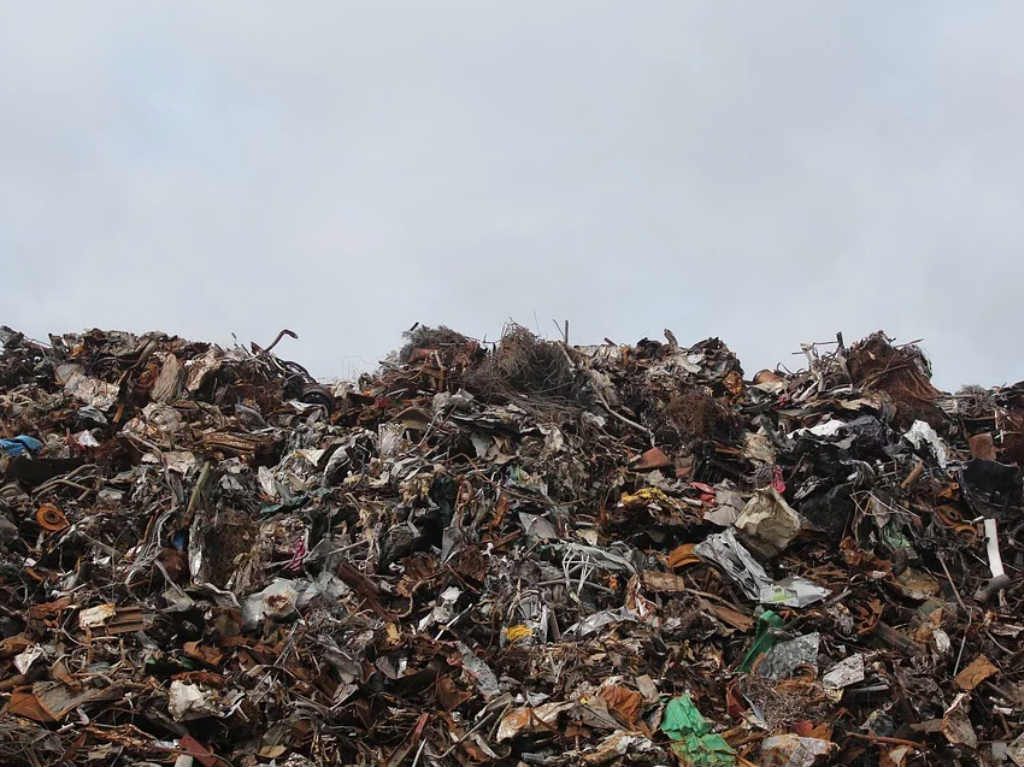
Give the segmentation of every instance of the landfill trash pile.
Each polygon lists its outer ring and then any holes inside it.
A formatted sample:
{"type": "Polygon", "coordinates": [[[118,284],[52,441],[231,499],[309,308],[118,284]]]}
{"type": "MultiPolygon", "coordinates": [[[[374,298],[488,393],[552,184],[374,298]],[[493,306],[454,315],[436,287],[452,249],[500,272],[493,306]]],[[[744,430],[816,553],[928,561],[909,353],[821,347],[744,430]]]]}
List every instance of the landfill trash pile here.
{"type": "Polygon", "coordinates": [[[35,342],[5,327],[0,333],[0,765],[282,765],[826,765],[1024,765],[1024,682],[1022,676],[1024,385],[944,393],[931,386],[929,362],[915,345],[896,345],[881,332],[855,344],[805,344],[806,370],[744,374],[736,357],[716,338],[685,349],[673,338],[588,347],[543,340],[514,325],[493,345],[445,329],[416,327],[402,349],[356,383],[319,384],[298,364],[281,359],[270,347],[228,348],[157,334],[92,331],[35,342]]]}

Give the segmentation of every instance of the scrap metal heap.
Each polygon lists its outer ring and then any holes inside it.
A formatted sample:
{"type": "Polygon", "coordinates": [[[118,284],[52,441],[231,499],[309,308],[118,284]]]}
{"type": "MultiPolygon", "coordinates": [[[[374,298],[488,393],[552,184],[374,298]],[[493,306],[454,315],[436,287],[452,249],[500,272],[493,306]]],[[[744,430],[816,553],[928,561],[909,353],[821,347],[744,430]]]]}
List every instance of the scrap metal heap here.
{"type": "Polygon", "coordinates": [[[403,349],[355,384],[320,385],[301,367],[257,346],[226,348],[159,334],[92,331],[35,342],[5,327],[0,332],[0,763],[7,765],[511,765],[1024,765],[1024,681],[1022,675],[1024,385],[944,394],[933,387],[923,352],[878,333],[856,344],[804,345],[808,369],[744,375],[737,358],[716,338],[683,349],[674,339],[578,348],[512,326],[490,346],[444,328],[416,328],[403,349]]]}

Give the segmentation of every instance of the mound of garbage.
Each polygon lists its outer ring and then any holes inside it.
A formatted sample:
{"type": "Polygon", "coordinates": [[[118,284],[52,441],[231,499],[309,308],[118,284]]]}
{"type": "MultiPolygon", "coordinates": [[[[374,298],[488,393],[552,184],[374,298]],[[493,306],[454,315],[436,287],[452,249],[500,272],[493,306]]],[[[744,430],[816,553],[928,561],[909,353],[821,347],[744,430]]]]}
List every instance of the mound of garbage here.
{"type": "Polygon", "coordinates": [[[674,338],[577,347],[511,325],[497,343],[486,344],[445,328],[415,327],[403,348],[355,383],[323,383],[273,349],[288,342],[227,348],[161,334],[92,331],[35,341],[6,327],[0,330],[0,759],[3,765],[163,765],[217,767],[344,765],[886,765],[1024,765],[1024,681],[1022,675],[1024,385],[944,393],[934,388],[923,351],[876,333],[858,343],[805,344],[806,370],[745,372],[718,338],[683,347],[674,338]]]}

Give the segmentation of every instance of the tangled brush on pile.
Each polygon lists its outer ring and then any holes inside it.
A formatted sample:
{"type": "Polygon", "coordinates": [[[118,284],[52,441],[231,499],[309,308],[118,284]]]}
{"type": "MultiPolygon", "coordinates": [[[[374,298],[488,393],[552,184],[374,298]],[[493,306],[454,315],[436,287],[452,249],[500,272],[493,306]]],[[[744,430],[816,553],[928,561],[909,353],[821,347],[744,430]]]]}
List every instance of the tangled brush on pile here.
{"type": "Polygon", "coordinates": [[[404,332],[403,336],[407,342],[399,352],[399,362],[404,365],[414,360],[417,352],[424,350],[437,350],[443,353],[445,359],[455,351],[477,346],[476,342],[464,335],[452,330],[446,326],[432,327],[417,324],[412,330],[404,332]]]}
{"type": "Polygon", "coordinates": [[[518,394],[554,398],[575,399],[580,393],[581,385],[574,366],[567,352],[559,342],[545,341],[520,325],[510,324],[504,329],[500,340],[494,349],[465,379],[468,388],[485,397],[513,397],[518,394]]]}

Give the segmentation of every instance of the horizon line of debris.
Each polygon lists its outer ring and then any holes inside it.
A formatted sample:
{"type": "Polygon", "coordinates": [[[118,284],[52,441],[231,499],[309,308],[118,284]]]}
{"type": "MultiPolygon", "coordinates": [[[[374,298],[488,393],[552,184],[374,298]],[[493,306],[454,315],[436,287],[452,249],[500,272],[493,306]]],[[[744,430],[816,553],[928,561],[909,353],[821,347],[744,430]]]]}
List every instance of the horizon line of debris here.
{"type": "Polygon", "coordinates": [[[923,351],[878,332],[856,343],[803,344],[807,370],[761,370],[748,379],[735,355],[716,337],[684,348],[672,334],[627,345],[573,346],[510,324],[490,346],[444,327],[413,326],[399,351],[358,381],[325,384],[274,352],[289,330],[269,345],[227,348],[161,334],[94,330],[36,341],[0,326],[0,763],[7,765],[201,765],[205,767],[629,765],[916,766],[933,765],[1024,765],[1022,569],[1024,565],[1024,385],[939,392],[923,351]]]}

